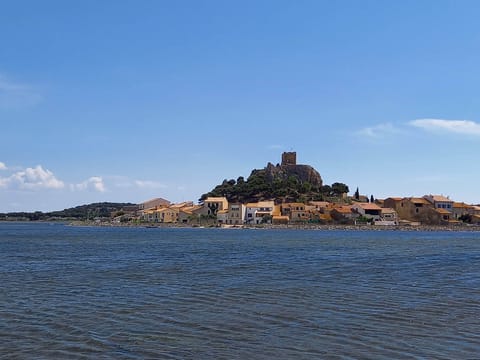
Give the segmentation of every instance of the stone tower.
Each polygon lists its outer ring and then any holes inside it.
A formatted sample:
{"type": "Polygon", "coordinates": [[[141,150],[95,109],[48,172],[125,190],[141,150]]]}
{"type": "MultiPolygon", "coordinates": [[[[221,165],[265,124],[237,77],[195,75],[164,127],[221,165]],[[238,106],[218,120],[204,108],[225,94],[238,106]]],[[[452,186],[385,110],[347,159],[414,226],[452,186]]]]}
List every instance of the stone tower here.
{"type": "Polygon", "coordinates": [[[283,152],[282,155],[282,162],[281,164],[282,166],[287,165],[296,165],[296,152],[283,152]]]}

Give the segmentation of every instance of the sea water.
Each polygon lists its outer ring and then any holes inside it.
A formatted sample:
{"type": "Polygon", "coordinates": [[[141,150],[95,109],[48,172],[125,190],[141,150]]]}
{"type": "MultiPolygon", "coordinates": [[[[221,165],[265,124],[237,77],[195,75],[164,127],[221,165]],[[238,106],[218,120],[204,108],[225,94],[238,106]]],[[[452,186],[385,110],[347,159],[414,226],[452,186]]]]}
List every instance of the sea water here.
{"type": "Polygon", "coordinates": [[[199,229],[73,227],[57,224],[0,223],[0,359],[7,359],[300,359],[480,359],[480,232],[437,232],[199,229]]]}

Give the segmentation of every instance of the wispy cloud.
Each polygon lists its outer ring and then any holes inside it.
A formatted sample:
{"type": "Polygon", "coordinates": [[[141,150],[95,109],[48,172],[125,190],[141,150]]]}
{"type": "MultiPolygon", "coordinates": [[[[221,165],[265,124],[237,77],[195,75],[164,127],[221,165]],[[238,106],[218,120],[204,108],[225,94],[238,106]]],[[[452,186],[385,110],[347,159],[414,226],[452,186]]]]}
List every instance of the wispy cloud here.
{"type": "Polygon", "coordinates": [[[40,103],[43,99],[41,95],[32,85],[24,84],[13,81],[9,79],[4,75],[0,74],[0,108],[10,108],[29,107],[40,103]]]}
{"type": "Polygon", "coordinates": [[[367,137],[377,139],[383,138],[390,135],[395,134],[401,133],[401,130],[390,123],[382,123],[384,124],[379,124],[374,126],[368,127],[366,127],[356,132],[357,136],[358,135],[367,137]]]}
{"type": "Polygon", "coordinates": [[[114,187],[127,189],[127,188],[150,189],[160,189],[167,188],[167,185],[161,182],[153,180],[148,180],[132,179],[127,176],[119,175],[109,176],[108,175],[107,179],[114,187]]]}
{"type": "Polygon", "coordinates": [[[97,176],[93,176],[79,184],[73,184],[69,187],[73,190],[82,191],[93,191],[102,192],[102,193],[106,191],[106,188],[102,177],[97,176]]]}
{"type": "Polygon", "coordinates": [[[144,180],[136,180],[135,179],[134,184],[139,188],[146,189],[144,188],[153,189],[166,188],[167,186],[161,183],[156,181],[144,180]]]}
{"type": "Polygon", "coordinates": [[[424,129],[424,130],[432,132],[441,132],[461,134],[470,135],[480,135],[480,124],[473,121],[467,120],[456,120],[434,119],[417,119],[408,123],[415,127],[424,129]]]}
{"type": "Polygon", "coordinates": [[[25,190],[48,189],[61,189],[65,187],[64,182],[56,178],[54,174],[49,170],[44,168],[40,165],[33,168],[28,168],[14,173],[8,177],[0,177],[0,188],[25,190]]]}
{"type": "Polygon", "coordinates": [[[6,170],[8,169],[5,163],[1,162],[0,163],[0,170],[6,170]]]}

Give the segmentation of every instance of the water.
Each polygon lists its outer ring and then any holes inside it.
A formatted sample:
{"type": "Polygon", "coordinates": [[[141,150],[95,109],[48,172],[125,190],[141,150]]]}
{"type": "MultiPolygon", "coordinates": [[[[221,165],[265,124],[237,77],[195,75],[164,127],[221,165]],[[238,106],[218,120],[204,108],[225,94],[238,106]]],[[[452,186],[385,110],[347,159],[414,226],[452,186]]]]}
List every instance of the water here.
{"type": "Polygon", "coordinates": [[[480,359],[480,233],[444,232],[439,233],[261,230],[85,228],[44,224],[0,223],[0,359],[267,359],[480,359]]]}

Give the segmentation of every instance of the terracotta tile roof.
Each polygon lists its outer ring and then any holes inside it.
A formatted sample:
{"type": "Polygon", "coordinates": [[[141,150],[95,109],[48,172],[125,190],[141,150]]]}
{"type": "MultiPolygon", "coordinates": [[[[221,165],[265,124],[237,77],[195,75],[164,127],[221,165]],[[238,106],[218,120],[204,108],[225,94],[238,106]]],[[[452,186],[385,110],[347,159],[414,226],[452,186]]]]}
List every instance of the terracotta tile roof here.
{"type": "Polygon", "coordinates": [[[407,199],[411,202],[415,204],[430,204],[430,202],[423,198],[419,198],[411,197],[412,198],[407,199]]]}
{"type": "Polygon", "coordinates": [[[439,208],[434,210],[437,211],[435,212],[442,214],[451,214],[448,210],[439,208]]]}
{"type": "Polygon", "coordinates": [[[190,206],[192,206],[192,202],[183,202],[181,203],[173,204],[168,207],[172,208],[182,208],[190,206]]]}
{"type": "Polygon", "coordinates": [[[281,206],[288,207],[286,206],[295,207],[304,207],[305,205],[304,203],[294,202],[290,203],[281,204],[283,205],[281,206]]]}
{"type": "Polygon", "coordinates": [[[352,207],[350,206],[339,206],[332,209],[340,213],[351,213],[352,211],[352,207]]]}
{"type": "Polygon", "coordinates": [[[274,207],[274,202],[273,200],[271,201],[262,201],[254,203],[248,203],[247,202],[246,207],[253,208],[272,207],[274,207]]]}
{"type": "Polygon", "coordinates": [[[320,206],[322,206],[327,207],[331,205],[331,203],[326,201],[311,201],[310,200],[309,205],[320,206]]]}
{"type": "Polygon", "coordinates": [[[381,207],[373,203],[356,203],[355,206],[358,206],[365,210],[381,210],[381,207]]]}
{"type": "Polygon", "coordinates": [[[425,196],[425,198],[431,198],[436,202],[453,202],[452,200],[444,196],[440,195],[427,195],[429,196],[425,196]]]}

